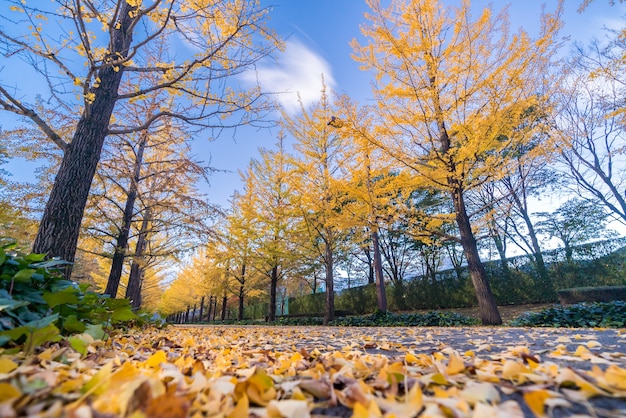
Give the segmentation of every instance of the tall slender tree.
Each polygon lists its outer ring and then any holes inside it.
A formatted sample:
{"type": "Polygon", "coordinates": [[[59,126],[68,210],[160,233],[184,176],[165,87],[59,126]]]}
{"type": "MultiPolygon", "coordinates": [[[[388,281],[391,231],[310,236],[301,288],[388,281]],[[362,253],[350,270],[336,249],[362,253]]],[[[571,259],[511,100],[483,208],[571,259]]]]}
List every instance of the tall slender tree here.
{"type": "Polygon", "coordinates": [[[324,279],[326,296],[324,323],[327,323],[335,318],[334,299],[334,279],[336,258],[344,232],[337,224],[337,216],[340,211],[341,201],[340,191],[336,184],[340,177],[342,164],[341,158],[344,141],[341,135],[327,123],[337,113],[330,100],[326,86],[323,82],[322,94],[319,102],[308,109],[302,108],[301,114],[297,116],[283,115],[283,122],[286,132],[290,133],[295,140],[294,149],[298,152],[292,164],[294,168],[291,183],[294,193],[293,207],[297,208],[302,229],[309,238],[312,247],[317,253],[319,260],[323,262],[325,273],[324,279]]]}
{"type": "Polygon", "coordinates": [[[340,104],[342,111],[341,118],[333,117],[329,122],[329,126],[335,127],[344,137],[346,144],[344,152],[344,162],[345,181],[338,184],[343,188],[345,202],[342,207],[342,217],[338,220],[346,227],[364,229],[368,238],[365,242],[366,246],[371,249],[372,257],[371,264],[376,285],[377,306],[380,311],[387,311],[387,301],[380,238],[380,229],[393,223],[400,209],[394,202],[402,201],[402,195],[406,199],[414,188],[413,179],[398,167],[394,167],[390,159],[371,138],[373,137],[372,112],[365,107],[359,108],[357,104],[351,102],[347,97],[343,97],[340,104]]]}
{"type": "Polygon", "coordinates": [[[294,258],[298,252],[294,244],[295,236],[290,233],[292,222],[292,209],[289,204],[291,199],[291,191],[289,183],[290,169],[289,161],[290,157],[286,150],[285,137],[284,132],[279,132],[277,143],[273,149],[259,149],[260,158],[251,160],[247,171],[243,175],[246,186],[245,192],[250,198],[249,203],[245,209],[246,216],[252,219],[256,235],[257,246],[254,266],[259,272],[267,277],[269,282],[269,299],[268,318],[270,322],[274,321],[278,306],[278,296],[279,284],[286,274],[292,270],[294,258]]]}

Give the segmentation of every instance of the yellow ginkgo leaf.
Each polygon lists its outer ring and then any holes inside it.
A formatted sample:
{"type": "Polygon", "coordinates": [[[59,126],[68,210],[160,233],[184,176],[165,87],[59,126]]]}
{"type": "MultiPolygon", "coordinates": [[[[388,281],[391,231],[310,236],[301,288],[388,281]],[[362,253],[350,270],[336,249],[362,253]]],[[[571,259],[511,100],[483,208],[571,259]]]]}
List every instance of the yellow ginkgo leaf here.
{"type": "Polygon", "coordinates": [[[465,388],[460,392],[460,396],[464,399],[469,402],[470,405],[475,405],[478,403],[495,404],[500,402],[500,394],[493,384],[485,382],[480,383],[468,382],[465,388]]]}
{"type": "Polygon", "coordinates": [[[163,350],[159,350],[153,354],[146,360],[145,365],[149,367],[154,368],[158,367],[161,363],[166,363],[167,361],[167,355],[163,350]]]}
{"type": "Polygon", "coordinates": [[[276,398],[276,391],[272,379],[262,370],[258,369],[255,374],[251,376],[248,380],[236,386],[245,385],[245,394],[248,396],[250,403],[260,406],[268,406],[269,401],[276,398]]]}
{"type": "Polygon", "coordinates": [[[84,394],[88,394],[92,393],[97,395],[103,393],[107,389],[110,382],[110,378],[112,370],[113,364],[112,362],[108,362],[83,386],[82,391],[84,394]]]}
{"type": "Polygon", "coordinates": [[[20,390],[9,383],[3,382],[0,385],[0,402],[2,402],[19,397],[22,394],[20,390]]]}
{"type": "Polygon", "coordinates": [[[521,363],[517,361],[510,360],[506,360],[502,368],[502,378],[508,380],[515,381],[519,383],[523,383],[527,380],[523,375],[531,372],[529,368],[525,366],[521,363]]]}
{"type": "Polygon", "coordinates": [[[308,406],[306,401],[296,400],[290,399],[292,400],[272,400],[267,407],[267,414],[268,418],[309,418],[310,416],[308,406]]]}
{"type": "Polygon", "coordinates": [[[535,391],[526,392],[523,394],[523,398],[529,408],[537,418],[541,418],[545,417],[545,406],[546,400],[553,396],[546,390],[537,390],[535,391]]]}
{"type": "Polygon", "coordinates": [[[244,393],[237,403],[235,407],[227,416],[227,418],[248,418],[250,414],[249,407],[249,400],[244,393]]]}
{"type": "Polygon", "coordinates": [[[10,359],[5,357],[1,357],[0,360],[0,374],[4,374],[9,373],[14,370],[18,367],[17,363],[16,363],[10,359]]]}
{"type": "Polygon", "coordinates": [[[462,372],[466,369],[463,361],[461,357],[457,353],[453,353],[450,357],[446,369],[446,373],[449,375],[454,375],[462,372]]]}
{"type": "Polygon", "coordinates": [[[408,351],[405,355],[405,360],[407,364],[414,364],[418,362],[418,358],[413,354],[409,352],[408,351]]]}
{"type": "Polygon", "coordinates": [[[366,406],[363,404],[358,402],[354,404],[352,418],[382,418],[383,415],[379,407],[376,402],[370,402],[366,406]]]}
{"type": "Polygon", "coordinates": [[[612,386],[620,390],[626,390],[626,369],[621,368],[615,365],[610,365],[605,372],[604,377],[607,383],[612,386]]]}
{"type": "Polygon", "coordinates": [[[596,340],[591,340],[586,343],[586,346],[591,349],[593,348],[602,347],[602,344],[596,340]]]}
{"type": "Polygon", "coordinates": [[[583,345],[579,345],[574,353],[574,356],[580,357],[584,360],[588,360],[592,355],[590,351],[583,345]]]}

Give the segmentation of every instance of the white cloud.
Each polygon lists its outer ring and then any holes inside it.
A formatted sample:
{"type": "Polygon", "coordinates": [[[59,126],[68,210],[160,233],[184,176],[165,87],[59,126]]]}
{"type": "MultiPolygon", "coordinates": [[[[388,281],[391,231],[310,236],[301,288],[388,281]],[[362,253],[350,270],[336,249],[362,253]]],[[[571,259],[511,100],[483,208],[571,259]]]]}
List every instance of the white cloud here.
{"type": "Polygon", "coordinates": [[[333,78],[330,64],[319,55],[308,48],[298,40],[289,40],[286,44],[285,51],[279,55],[273,63],[264,63],[257,67],[256,73],[248,72],[243,77],[248,81],[258,79],[264,91],[277,94],[277,100],[287,113],[292,114],[298,113],[300,109],[298,94],[302,103],[306,107],[311,104],[317,102],[320,98],[322,87],[322,75],[329,90],[333,89],[335,82],[333,78]]]}

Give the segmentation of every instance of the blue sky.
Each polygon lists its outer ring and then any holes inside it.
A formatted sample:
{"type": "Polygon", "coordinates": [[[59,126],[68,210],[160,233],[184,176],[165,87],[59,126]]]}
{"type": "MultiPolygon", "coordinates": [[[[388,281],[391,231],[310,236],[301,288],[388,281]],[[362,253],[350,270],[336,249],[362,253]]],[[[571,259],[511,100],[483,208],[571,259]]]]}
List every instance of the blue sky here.
{"type": "MultiPolygon", "coordinates": [[[[292,112],[297,110],[296,92],[300,94],[306,106],[319,98],[322,73],[328,86],[338,93],[346,93],[360,102],[370,96],[370,75],[359,70],[358,65],[349,57],[352,51],[348,43],[354,38],[360,38],[359,25],[366,22],[362,14],[368,10],[364,0],[262,0],[262,4],[273,7],[270,24],[287,42],[286,50],[275,61],[263,63],[260,67],[259,76],[267,91],[289,91],[280,98],[280,103],[292,112]]],[[[203,187],[212,202],[225,205],[235,189],[240,188],[241,184],[237,170],[246,168],[251,157],[256,157],[258,147],[272,148],[278,131],[260,131],[240,128],[236,133],[227,133],[212,143],[200,138],[195,142],[194,149],[200,159],[210,163],[216,169],[229,171],[216,173],[212,178],[210,187],[203,187]]],[[[576,13],[581,0],[565,0],[565,26],[562,34],[580,42],[585,42],[595,36],[603,37],[602,27],[622,27],[626,13],[626,5],[621,3],[614,6],[609,6],[609,0],[595,0],[583,14],[576,13]]],[[[508,4],[513,30],[523,27],[533,34],[537,31],[542,4],[552,11],[558,0],[507,0],[475,1],[471,4],[478,9],[490,3],[497,12],[508,4]]],[[[13,179],[27,178],[34,168],[14,163],[5,167],[14,175],[13,179]]],[[[7,128],[14,124],[15,118],[7,112],[0,112],[0,126],[7,128]]]]}
{"type": "MultiPolygon", "coordinates": [[[[285,108],[295,110],[298,106],[295,92],[299,92],[306,105],[318,100],[321,87],[320,80],[322,72],[328,86],[338,93],[346,93],[355,99],[362,101],[370,97],[370,75],[360,70],[350,56],[352,52],[349,42],[354,38],[362,39],[358,26],[366,22],[362,14],[368,10],[365,0],[262,0],[266,5],[273,5],[271,24],[282,37],[287,38],[287,47],[285,52],[279,56],[276,62],[261,67],[260,79],[268,91],[287,90],[292,93],[284,94],[280,101],[285,108]]],[[[236,137],[236,142],[227,137],[202,147],[203,151],[211,153],[213,165],[217,168],[235,171],[228,173],[219,173],[213,176],[208,192],[211,199],[224,205],[234,190],[241,187],[236,169],[245,169],[250,158],[256,156],[258,147],[272,147],[275,141],[276,132],[248,132],[241,130],[236,137]]],[[[608,0],[595,0],[582,15],[576,11],[582,0],[565,0],[565,26],[561,34],[583,44],[592,38],[604,36],[603,27],[622,28],[626,13],[626,5],[620,3],[611,7],[608,0]]],[[[475,0],[471,5],[478,10],[491,3],[496,12],[508,4],[512,30],[522,27],[532,35],[538,32],[542,4],[546,5],[547,10],[554,10],[557,0],[495,0],[491,1],[475,0]]],[[[563,53],[568,53],[571,43],[564,47],[563,53]]]]}

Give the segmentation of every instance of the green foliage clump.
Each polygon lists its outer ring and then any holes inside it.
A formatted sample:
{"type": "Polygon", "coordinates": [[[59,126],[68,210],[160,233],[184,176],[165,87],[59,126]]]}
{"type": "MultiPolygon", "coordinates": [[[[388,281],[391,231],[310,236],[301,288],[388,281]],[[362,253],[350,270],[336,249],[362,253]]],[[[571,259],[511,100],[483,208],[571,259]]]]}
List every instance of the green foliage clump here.
{"type": "Polygon", "coordinates": [[[537,312],[528,312],[513,320],[507,324],[511,326],[528,327],[560,327],[583,328],[597,327],[606,328],[620,328],[626,326],[626,302],[622,301],[615,301],[611,302],[583,303],[568,306],[556,306],[537,312]]]}
{"type": "Polygon", "coordinates": [[[435,311],[424,313],[406,313],[398,314],[387,312],[378,311],[370,315],[362,316],[353,316],[337,319],[331,323],[331,325],[344,326],[370,326],[374,327],[395,326],[440,326],[444,327],[455,326],[467,326],[478,325],[479,321],[474,318],[451,312],[441,312],[435,311]]]}
{"type": "MultiPolygon", "coordinates": [[[[56,260],[44,261],[44,254],[31,254],[25,255],[8,252],[13,248],[13,244],[0,245],[0,347],[9,344],[22,345],[28,353],[43,343],[57,341],[64,336],[84,334],[94,339],[106,338],[106,329],[142,319],[132,311],[129,301],[125,299],[112,299],[88,290],[88,285],[78,284],[63,278],[59,273],[59,269],[67,266],[67,262],[56,260]]],[[[83,347],[89,338],[69,340],[72,344],[83,347]]]]}

